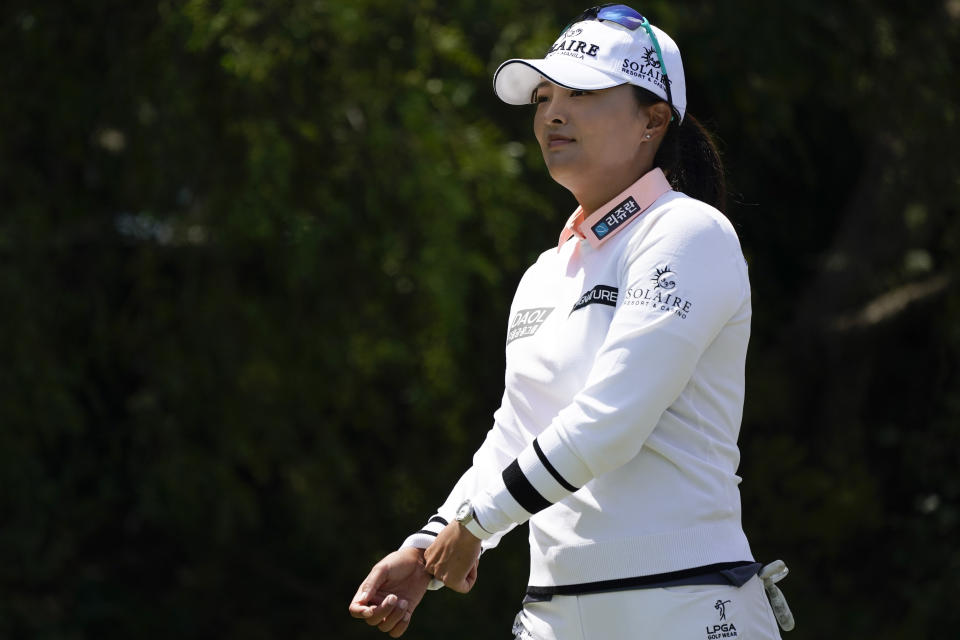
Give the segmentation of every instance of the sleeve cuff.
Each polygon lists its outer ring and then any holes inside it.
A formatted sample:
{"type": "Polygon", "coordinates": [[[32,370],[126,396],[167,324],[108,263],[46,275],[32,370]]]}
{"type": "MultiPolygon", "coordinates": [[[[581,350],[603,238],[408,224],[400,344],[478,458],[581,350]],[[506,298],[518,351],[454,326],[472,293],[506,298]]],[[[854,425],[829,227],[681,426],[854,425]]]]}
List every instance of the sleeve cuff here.
{"type": "Polygon", "coordinates": [[[435,539],[435,535],[429,535],[421,533],[416,533],[407,537],[400,546],[399,549],[409,548],[413,547],[414,548],[425,549],[430,546],[435,539]]]}
{"type": "Polygon", "coordinates": [[[509,529],[511,525],[525,522],[531,516],[512,497],[499,477],[493,493],[486,491],[480,493],[472,499],[475,516],[485,530],[493,534],[509,529]]]}
{"type": "Polygon", "coordinates": [[[411,547],[421,548],[424,549],[430,546],[441,530],[448,524],[448,520],[438,515],[433,515],[428,521],[421,530],[407,537],[401,545],[400,549],[411,547]]]}

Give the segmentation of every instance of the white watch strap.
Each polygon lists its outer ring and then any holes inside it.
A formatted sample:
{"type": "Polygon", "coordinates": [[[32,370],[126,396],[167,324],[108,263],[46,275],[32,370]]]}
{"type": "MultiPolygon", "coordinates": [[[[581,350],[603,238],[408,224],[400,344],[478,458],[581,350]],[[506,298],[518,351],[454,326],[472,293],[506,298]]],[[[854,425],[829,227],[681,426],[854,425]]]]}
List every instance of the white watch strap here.
{"type": "Polygon", "coordinates": [[[466,523],[462,523],[469,532],[481,540],[486,540],[494,535],[482,528],[475,517],[469,519],[466,523]]]}

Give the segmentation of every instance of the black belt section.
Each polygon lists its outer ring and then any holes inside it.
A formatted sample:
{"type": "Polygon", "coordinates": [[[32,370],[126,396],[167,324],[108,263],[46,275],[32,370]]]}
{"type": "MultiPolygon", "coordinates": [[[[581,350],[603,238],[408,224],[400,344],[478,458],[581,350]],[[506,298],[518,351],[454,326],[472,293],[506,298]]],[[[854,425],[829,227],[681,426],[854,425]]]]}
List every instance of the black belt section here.
{"type": "Polygon", "coordinates": [[[664,573],[626,578],[567,585],[547,586],[528,586],[523,603],[550,601],[554,595],[578,595],[638,589],[644,589],[696,585],[731,585],[739,588],[760,572],[762,564],[754,561],[736,561],[708,565],[664,573]]]}

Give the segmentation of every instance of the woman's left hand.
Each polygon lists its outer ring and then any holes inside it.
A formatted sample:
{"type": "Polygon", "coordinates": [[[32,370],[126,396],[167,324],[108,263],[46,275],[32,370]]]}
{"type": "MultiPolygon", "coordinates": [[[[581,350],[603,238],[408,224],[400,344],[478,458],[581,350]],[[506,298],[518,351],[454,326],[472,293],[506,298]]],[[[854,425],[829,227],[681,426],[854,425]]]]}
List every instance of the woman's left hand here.
{"type": "Polygon", "coordinates": [[[426,550],[424,554],[426,571],[441,581],[449,588],[460,593],[466,593],[471,590],[477,578],[478,561],[481,550],[481,540],[468,531],[459,522],[450,522],[439,534],[436,539],[426,550]]]}

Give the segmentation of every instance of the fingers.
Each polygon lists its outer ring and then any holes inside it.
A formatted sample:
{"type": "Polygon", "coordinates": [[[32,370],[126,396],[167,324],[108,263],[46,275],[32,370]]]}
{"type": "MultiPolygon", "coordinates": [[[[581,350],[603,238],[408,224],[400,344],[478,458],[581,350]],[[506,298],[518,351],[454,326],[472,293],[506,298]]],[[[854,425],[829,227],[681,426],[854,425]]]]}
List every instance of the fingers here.
{"type": "Polygon", "coordinates": [[[374,591],[367,591],[362,585],[361,588],[349,605],[348,609],[352,617],[366,619],[370,619],[381,607],[385,598],[384,594],[374,591]]]}
{"type": "Polygon", "coordinates": [[[380,631],[387,632],[392,632],[399,622],[405,619],[409,622],[409,601],[399,598],[395,595],[391,593],[384,601],[385,605],[389,600],[392,604],[391,609],[377,626],[380,631]]]}
{"type": "Polygon", "coordinates": [[[412,610],[410,611],[406,611],[401,619],[393,629],[389,633],[390,636],[394,638],[398,638],[403,635],[410,623],[412,615],[412,610]]]}
{"type": "Polygon", "coordinates": [[[352,617],[357,618],[369,618],[375,608],[371,605],[379,604],[383,597],[377,597],[377,590],[386,578],[388,572],[382,567],[376,564],[357,589],[357,593],[353,597],[348,608],[352,617]]]}
{"type": "Polygon", "coordinates": [[[365,602],[367,597],[376,593],[382,584],[387,579],[388,573],[388,569],[379,563],[372,568],[368,575],[360,585],[354,598],[353,602],[365,602]]]}
{"type": "Polygon", "coordinates": [[[472,570],[465,575],[459,575],[454,571],[445,571],[440,568],[432,581],[438,585],[437,588],[444,586],[458,593],[466,593],[470,591],[476,579],[476,573],[472,570]]]}
{"type": "Polygon", "coordinates": [[[395,638],[404,632],[410,621],[413,608],[407,600],[399,597],[395,594],[389,594],[382,598],[379,603],[366,606],[350,607],[351,613],[355,617],[363,619],[368,625],[377,627],[381,632],[396,632],[395,638]]]}
{"type": "Polygon", "coordinates": [[[366,604],[355,602],[348,607],[352,617],[364,620],[368,625],[373,626],[379,625],[395,608],[398,601],[397,596],[393,595],[388,595],[378,594],[375,596],[371,596],[366,604]]]}
{"type": "Polygon", "coordinates": [[[378,590],[388,576],[388,569],[381,564],[375,565],[361,584],[348,608],[351,616],[368,620],[374,617],[379,618],[375,625],[383,618],[377,615],[378,605],[382,604],[385,594],[381,594],[378,590]]]}
{"type": "MultiPolygon", "coordinates": [[[[384,601],[385,595],[377,592],[370,594],[366,592],[358,592],[357,596],[350,604],[348,609],[352,617],[369,620],[378,610],[384,601]]],[[[378,616],[377,624],[382,617],[378,616]]]]}
{"type": "Polygon", "coordinates": [[[481,549],[481,541],[465,530],[461,530],[459,523],[451,523],[440,532],[436,539],[424,552],[425,570],[443,583],[448,588],[459,593],[468,593],[476,580],[477,564],[481,549]]]}
{"type": "Polygon", "coordinates": [[[406,550],[390,554],[375,566],[367,577],[361,584],[348,608],[352,617],[357,618],[396,638],[401,636],[409,626],[413,611],[424,595],[429,579],[423,567],[423,551],[418,549],[414,551],[406,550]]]}
{"type": "Polygon", "coordinates": [[[475,562],[468,573],[465,579],[467,586],[467,592],[471,589],[476,582],[478,575],[478,562],[475,562]]]}
{"type": "Polygon", "coordinates": [[[458,593],[465,594],[471,590],[473,584],[465,577],[456,581],[449,581],[445,580],[444,585],[448,588],[458,593]]]}

